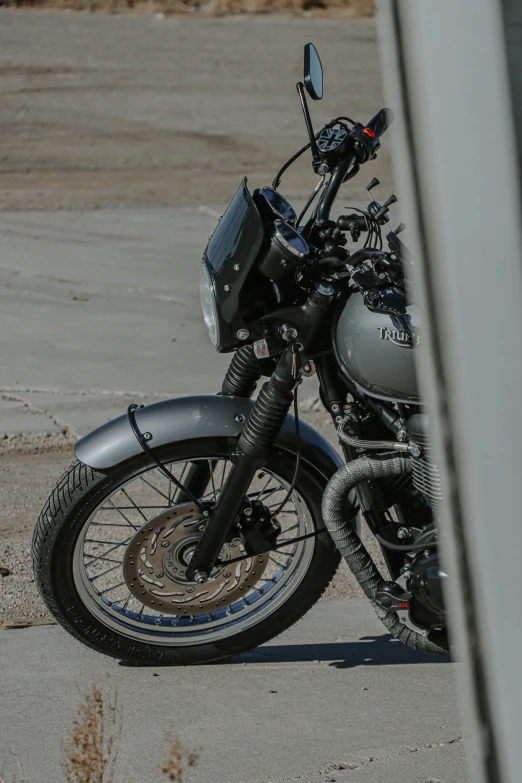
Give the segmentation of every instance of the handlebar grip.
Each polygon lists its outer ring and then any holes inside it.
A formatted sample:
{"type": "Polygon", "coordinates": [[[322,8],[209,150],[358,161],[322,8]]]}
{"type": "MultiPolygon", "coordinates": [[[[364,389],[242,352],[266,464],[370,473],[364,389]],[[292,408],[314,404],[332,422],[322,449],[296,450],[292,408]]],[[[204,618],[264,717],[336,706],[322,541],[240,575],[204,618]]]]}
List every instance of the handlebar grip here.
{"type": "Polygon", "coordinates": [[[381,136],[389,127],[392,123],[394,118],[394,113],[391,109],[383,108],[367,123],[366,127],[374,131],[377,136],[381,136]]]}

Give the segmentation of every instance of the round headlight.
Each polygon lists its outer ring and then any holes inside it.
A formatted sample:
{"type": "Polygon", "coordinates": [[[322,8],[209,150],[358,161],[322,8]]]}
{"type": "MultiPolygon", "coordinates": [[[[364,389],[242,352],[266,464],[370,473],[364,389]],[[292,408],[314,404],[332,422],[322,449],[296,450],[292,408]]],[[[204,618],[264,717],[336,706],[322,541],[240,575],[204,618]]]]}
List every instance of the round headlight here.
{"type": "Polygon", "coordinates": [[[219,338],[217,311],[212,281],[205,263],[201,263],[199,289],[201,305],[204,322],[211,340],[216,349],[218,345],[218,336],[219,338]]]}

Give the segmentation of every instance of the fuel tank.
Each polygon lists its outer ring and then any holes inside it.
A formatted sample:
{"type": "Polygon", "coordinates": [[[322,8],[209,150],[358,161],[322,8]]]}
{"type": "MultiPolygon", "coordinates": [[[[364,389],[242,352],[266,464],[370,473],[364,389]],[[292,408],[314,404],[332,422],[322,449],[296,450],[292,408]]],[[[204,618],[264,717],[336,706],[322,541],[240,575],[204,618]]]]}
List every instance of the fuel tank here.
{"type": "Polygon", "coordinates": [[[419,308],[415,305],[408,305],[404,294],[397,289],[388,289],[382,292],[384,304],[400,312],[406,321],[412,334],[411,340],[401,321],[393,315],[372,312],[365,306],[362,295],[359,291],[351,293],[341,309],[334,331],[334,345],[339,364],[346,376],[370,396],[396,402],[419,403],[419,396],[414,355],[423,342],[419,308]]]}

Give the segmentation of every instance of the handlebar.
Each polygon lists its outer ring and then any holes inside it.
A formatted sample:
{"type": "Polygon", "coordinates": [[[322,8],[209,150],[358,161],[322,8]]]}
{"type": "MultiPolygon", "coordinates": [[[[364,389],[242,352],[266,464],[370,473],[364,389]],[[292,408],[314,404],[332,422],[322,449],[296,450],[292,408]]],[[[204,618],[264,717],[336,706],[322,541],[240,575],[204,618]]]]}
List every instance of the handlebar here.
{"type": "Polygon", "coordinates": [[[385,133],[394,120],[394,113],[391,109],[383,108],[369,121],[365,127],[371,129],[378,137],[385,133]]]}
{"type": "Polygon", "coordinates": [[[379,138],[389,128],[395,116],[392,110],[383,107],[363,128],[359,125],[352,129],[348,137],[352,139],[351,148],[347,155],[338,162],[332,173],[328,184],[322,195],[317,209],[316,220],[320,221],[328,220],[333,203],[343,182],[352,166],[356,166],[357,170],[359,165],[364,162],[375,153],[379,146],[379,138]]]}
{"type": "Polygon", "coordinates": [[[318,206],[316,220],[328,220],[331,208],[339,190],[351,166],[357,162],[357,157],[356,153],[351,153],[339,162],[332,173],[328,185],[324,191],[318,206]]]}

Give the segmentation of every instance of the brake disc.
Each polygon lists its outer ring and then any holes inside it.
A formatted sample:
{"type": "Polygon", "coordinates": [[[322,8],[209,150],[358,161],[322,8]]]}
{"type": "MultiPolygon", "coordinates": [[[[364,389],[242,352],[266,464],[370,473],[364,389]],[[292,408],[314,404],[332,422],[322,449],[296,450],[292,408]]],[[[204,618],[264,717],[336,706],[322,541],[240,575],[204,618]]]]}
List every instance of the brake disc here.
{"type": "Polygon", "coordinates": [[[220,565],[211,572],[209,581],[202,585],[186,579],[186,570],[208,520],[193,504],[187,503],[165,511],[150,520],[139,529],[128,545],[123,560],[123,576],[131,594],[146,606],[161,613],[181,615],[207,613],[231,604],[247,594],[263,575],[268,563],[268,554],[254,555],[250,558],[227,566],[226,561],[245,555],[239,538],[235,538],[224,545],[219,556],[220,565]]]}

